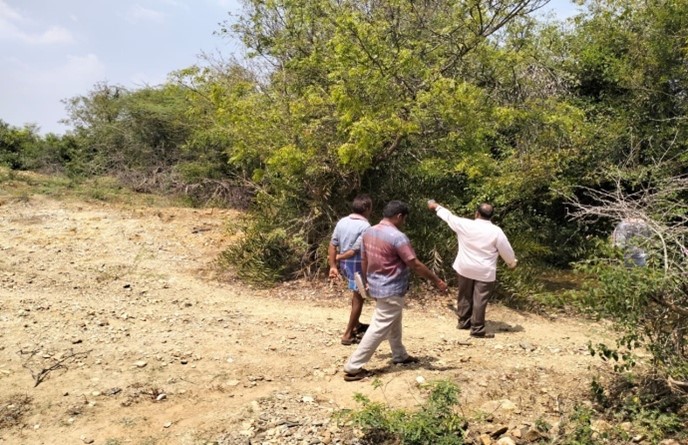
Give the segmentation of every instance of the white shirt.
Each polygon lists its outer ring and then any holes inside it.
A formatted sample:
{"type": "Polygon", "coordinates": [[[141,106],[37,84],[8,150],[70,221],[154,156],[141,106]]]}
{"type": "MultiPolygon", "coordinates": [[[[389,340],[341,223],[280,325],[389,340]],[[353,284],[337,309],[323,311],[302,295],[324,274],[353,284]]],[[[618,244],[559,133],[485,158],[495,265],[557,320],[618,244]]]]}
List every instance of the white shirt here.
{"type": "Polygon", "coordinates": [[[438,206],[436,212],[439,217],[448,223],[451,229],[458,234],[458,253],[453,265],[453,269],[462,276],[478,281],[491,282],[496,280],[496,266],[498,255],[512,268],[516,262],[515,254],[508,240],[502,230],[488,220],[478,219],[473,220],[456,216],[443,206],[438,206]]]}

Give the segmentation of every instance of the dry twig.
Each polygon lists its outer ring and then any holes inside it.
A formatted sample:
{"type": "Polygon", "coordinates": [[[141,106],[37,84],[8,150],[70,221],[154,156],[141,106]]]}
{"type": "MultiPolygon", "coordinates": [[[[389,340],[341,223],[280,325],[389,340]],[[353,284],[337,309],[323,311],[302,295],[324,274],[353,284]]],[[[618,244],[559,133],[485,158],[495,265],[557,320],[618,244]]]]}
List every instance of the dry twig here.
{"type": "Polygon", "coordinates": [[[44,381],[51,372],[60,369],[68,369],[66,364],[81,359],[86,358],[92,350],[81,352],[75,352],[71,349],[68,354],[63,354],[62,358],[53,362],[50,366],[43,367],[39,370],[34,370],[30,365],[33,359],[39,351],[38,349],[28,352],[20,351],[17,353],[21,356],[29,354],[29,357],[22,363],[22,367],[28,370],[35,381],[34,388],[44,381]]]}

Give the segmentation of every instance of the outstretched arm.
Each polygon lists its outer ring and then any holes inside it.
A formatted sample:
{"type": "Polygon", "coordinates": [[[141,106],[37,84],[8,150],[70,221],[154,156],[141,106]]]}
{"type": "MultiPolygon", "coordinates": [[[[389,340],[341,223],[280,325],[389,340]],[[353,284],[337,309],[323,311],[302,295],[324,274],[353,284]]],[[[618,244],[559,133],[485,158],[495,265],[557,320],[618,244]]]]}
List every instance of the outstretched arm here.
{"type": "Polygon", "coordinates": [[[429,200],[427,204],[429,209],[436,212],[437,216],[446,222],[454,232],[458,233],[462,233],[462,222],[463,218],[461,218],[455,215],[450,211],[439,204],[434,200],[429,200]]]}

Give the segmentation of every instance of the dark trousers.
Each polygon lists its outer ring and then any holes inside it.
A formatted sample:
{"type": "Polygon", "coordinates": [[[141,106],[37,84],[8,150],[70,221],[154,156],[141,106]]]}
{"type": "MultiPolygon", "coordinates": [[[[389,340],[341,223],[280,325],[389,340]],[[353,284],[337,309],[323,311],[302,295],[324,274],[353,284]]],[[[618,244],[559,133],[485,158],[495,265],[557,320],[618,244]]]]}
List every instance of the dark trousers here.
{"type": "Polygon", "coordinates": [[[495,287],[495,282],[484,282],[471,279],[458,274],[458,279],[459,285],[457,302],[459,322],[459,328],[464,329],[471,328],[471,335],[485,335],[485,317],[487,304],[495,287]]]}

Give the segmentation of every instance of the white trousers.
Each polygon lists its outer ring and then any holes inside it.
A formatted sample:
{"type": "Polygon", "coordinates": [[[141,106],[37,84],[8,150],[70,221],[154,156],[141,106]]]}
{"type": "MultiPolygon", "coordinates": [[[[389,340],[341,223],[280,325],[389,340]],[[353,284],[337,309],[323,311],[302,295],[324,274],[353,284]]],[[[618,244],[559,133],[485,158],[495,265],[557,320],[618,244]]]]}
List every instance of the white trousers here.
{"type": "Polygon", "coordinates": [[[376,305],[370,325],[357,348],[348,361],[344,366],[344,371],[350,374],[357,374],[361,369],[371,358],[378,346],[386,339],[388,340],[392,351],[392,360],[396,362],[401,361],[407,358],[408,354],[402,342],[402,316],[404,301],[404,297],[388,297],[384,298],[376,299],[376,305]]]}

